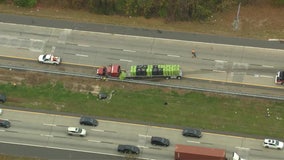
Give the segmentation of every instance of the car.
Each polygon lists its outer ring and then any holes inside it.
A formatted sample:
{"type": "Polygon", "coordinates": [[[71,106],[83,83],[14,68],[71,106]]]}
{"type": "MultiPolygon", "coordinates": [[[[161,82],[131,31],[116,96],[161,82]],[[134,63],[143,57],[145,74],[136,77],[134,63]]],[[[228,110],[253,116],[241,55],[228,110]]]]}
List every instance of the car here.
{"type": "Polygon", "coordinates": [[[82,125],[97,126],[98,126],[98,121],[95,119],[91,117],[83,116],[81,116],[79,123],[82,125]]]}
{"type": "Polygon", "coordinates": [[[43,54],[38,57],[38,62],[40,63],[53,64],[57,65],[61,63],[61,58],[53,55],[54,54],[43,54]]]}
{"type": "Polygon", "coordinates": [[[0,94],[0,101],[1,103],[5,103],[6,101],[6,95],[4,94],[0,94]]]}
{"type": "Polygon", "coordinates": [[[168,139],[161,137],[153,137],[155,136],[151,137],[151,144],[154,145],[165,146],[169,146],[170,144],[170,143],[169,139],[168,139]]]}
{"type": "Polygon", "coordinates": [[[185,128],[184,130],[183,128],[182,135],[188,137],[192,137],[201,138],[202,136],[202,134],[200,130],[191,128],[185,128]]]}
{"type": "Polygon", "coordinates": [[[284,143],[278,140],[272,139],[264,139],[263,146],[266,148],[282,149],[283,149],[283,147],[284,143]]]}
{"type": "Polygon", "coordinates": [[[284,85],[284,71],[278,71],[275,77],[275,83],[278,84],[284,85]]]}
{"type": "Polygon", "coordinates": [[[74,135],[83,137],[86,136],[86,130],[81,128],[75,127],[68,127],[67,131],[68,135],[74,135]]]}
{"type": "Polygon", "coordinates": [[[106,93],[99,93],[98,95],[98,99],[102,100],[107,98],[108,97],[106,93]]]}
{"type": "Polygon", "coordinates": [[[11,127],[11,123],[7,120],[4,120],[0,119],[0,127],[8,128],[11,127]]]}
{"type": "Polygon", "coordinates": [[[121,145],[118,145],[117,151],[122,153],[139,154],[140,153],[140,149],[136,146],[132,145],[125,145],[119,144],[121,145]]]}

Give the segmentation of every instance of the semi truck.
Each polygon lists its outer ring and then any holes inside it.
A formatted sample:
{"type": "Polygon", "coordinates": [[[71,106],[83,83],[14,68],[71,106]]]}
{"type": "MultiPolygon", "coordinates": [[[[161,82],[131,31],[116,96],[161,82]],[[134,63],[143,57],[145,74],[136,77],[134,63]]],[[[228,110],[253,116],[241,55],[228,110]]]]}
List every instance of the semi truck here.
{"type": "Polygon", "coordinates": [[[97,75],[103,77],[119,77],[120,79],[131,78],[161,78],[172,79],[170,78],[181,79],[182,77],[182,71],[180,65],[171,65],[167,64],[153,65],[132,65],[129,70],[122,70],[120,65],[116,64],[110,64],[112,65],[104,66],[97,68],[97,75]]]}
{"type": "Polygon", "coordinates": [[[177,144],[175,150],[175,160],[244,160],[246,159],[242,159],[237,153],[233,152],[232,156],[227,157],[226,155],[226,151],[224,149],[210,148],[205,147],[193,146],[177,144]]]}

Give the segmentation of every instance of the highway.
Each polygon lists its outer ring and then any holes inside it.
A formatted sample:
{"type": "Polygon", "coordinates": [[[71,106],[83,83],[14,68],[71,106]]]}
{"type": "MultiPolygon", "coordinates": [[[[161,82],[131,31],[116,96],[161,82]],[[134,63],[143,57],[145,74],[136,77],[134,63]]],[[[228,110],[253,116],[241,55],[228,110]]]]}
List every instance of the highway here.
{"type": "MultiPolygon", "coordinates": [[[[277,71],[283,69],[284,50],[266,47],[261,49],[259,44],[253,47],[245,45],[237,45],[190,41],[185,39],[179,40],[165,37],[134,35],[125,35],[114,33],[107,33],[76,30],[81,28],[54,28],[39,26],[35,26],[7,23],[1,22],[0,27],[0,46],[1,64],[25,66],[32,68],[43,68],[51,70],[67,70],[66,66],[81,65],[70,69],[77,73],[95,74],[94,67],[109,64],[120,64],[126,69],[135,64],[157,64],[162,63],[181,64],[185,77],[190,78],[190,82],[200,86],[200,81],[204,82],[203,87],[208,88],[218,82],[219,86],[212,87],[236,91],[246,92],[247,86],[251,86],[250,91],[284,97],[283,86],[274,85],[274,77],[277,71]],[[36,63],[38,55],[47,52],[51,52],[63,58],[63,64],[59,66],[40,65],[36,63]],[[192,58],[191,51],[193,47],[197,52],[197,58],[192,58]],[[17,60],[10,60],[16,58],[17,60]]],[[[9,143],[10,148],[17,146],[21,152],[15,150],[14,154],[20,153],[38,156],[38,153],[53,150],[59,151],[55,156],[43,154],[50,159],[61,159],[62,153],[66,152],[69,159],[78,159],[75,155],[86,156],[105,156],[114,158],[124,156],[116,152],[117,145],[121,143],[133,144],[141,147],[142,153],[138,158],[147,159],[159,159],[164,160],[173,159],[174,144],[182,144],[206,146],[226,149],[229,154],[235,151],[245,158],[251,160],[280,160],[283,156],[283,151],[266,149],[262,147],[262,140],[242,137],[227,136],[209,133],[205,133],[203,138],[199,139],[181,137],[181,131],[176,129],[164,128],[147,125],[141,125],[100,120],[97,128],[87,127],[88,136],[83,138],[67,136],[66,131],[67,126],[78,126],[78,117],[28,112],[5,109],[4,114],[0,117],[12,121],[12,127],[8,129],[1,129],[0,141],[1,145],[9,143]],[[171,140],[171,145],[167,148],[151,146],[148,139],[154,135],[163,136],[171,140]],[[20,149],[22,145],[29,145],[31,150],[20,149]]],[[[172,83],[178,85],[188,85],[189,82],[172,80],[162,83],[172,83]]],[[[14,152],[7,147],[7,153],[14,152]]]]}
{"type": "Polygon", "coordinates": [[[79,117],[42,113],[5,109],[1,118],[10,120],[12,127],[7,129],[1,128],[0,143],[9,144],[8,147],[17,144],[17,149],[27,145],[29,149],[16,150],[12,151],[7,149],[10,153],[32,156],[38,156],[47,149],[49,151],[55,150],[57,154],[53,155],[43,154],[39,157],[45,157],[49,159],[57,159],[62,156],[61,150],[68,153],[65,157],[71,159],[80,156],[84,159],[88,159],[90,155],[97,156],[107,155],[111,157],[123,158],[124,155],[117,152],[116,149],[118,144],[130,144],[139,146],[142,152],[138,157],[142,159],[171,160],[174,158],[174,150],[175,144],[181,144],[203,146],[226,149],[228,157],[233,152],[238,152],[241,156],[250,160],[279,160],[284,157],[284,152],[279,150],[267,149],[262,146],[262,140],[250,138],[231,136],[227,136],[209,133],[203,133],[203,137],[199,139],[187,137],[182,137],[180,129],[166,128],[147,125],[141,125],[103,120],[99,120],[99,127],[83,126],[79,125],[79,117]],[[87,137],[68,136],[66,131],[68,126],[79,126],[83,128],[87,130],[87,137]],[[170,139],[171,143],[169,147],[164,147],[154,146],[150,144],[150,140],[151,136],[161,136],[170,139]],[[82,152],[86,153],[86,155],[81,153],[82,152]]]}
{"type": "MultiPolygon", "coordinates": [[[[0,36],[1,56],[33,60],[34,63],[39,54],[52,52],[57,56],[63,57],[63,64],[73,64],[93,67],[98,66],[112,64],[120,64],[126,71],[131,65],[142,64],[180,64],[183,71],[184,77],[190,78],[194,80],[189,82],[177,81],[169,81],[173,84],[186,86],[193,82],[201,81],[204,84],[195,84],[209,89],[211,85],[207,82],[219,82],[219,85],[210,88],[223,88],[223,90],[229,90],[232,92],[242,92],[249,93],[254,92],[266,95],[274,95],[278,97],[284,97],[284,86],[274,85],[274,79],[276,72],[283,69],[282,59],[284,59],[284,50],[278,49],[263,48],[222,44],[188,41],[169,39],[155,38],[105,33],[74,30],[33,26],[14,24],[0,23],[0,36]],[[197,52],[197,58],[192,58],[191,51],[193,47],[197,52]],[[237,88],[230,87],[237,84],[237,88]],[[226,86],[221,87],[225,82],[226,86]],[[250,86],[249,91],[247,86],[250,86]]],[[[32,66],[31,62],[25,66],[32,66]]],[[[95,74],[95,72],[90,72],[87,74],[95,74]]],[[[49,66],[46,68],[53,68],[49,66]]]]}

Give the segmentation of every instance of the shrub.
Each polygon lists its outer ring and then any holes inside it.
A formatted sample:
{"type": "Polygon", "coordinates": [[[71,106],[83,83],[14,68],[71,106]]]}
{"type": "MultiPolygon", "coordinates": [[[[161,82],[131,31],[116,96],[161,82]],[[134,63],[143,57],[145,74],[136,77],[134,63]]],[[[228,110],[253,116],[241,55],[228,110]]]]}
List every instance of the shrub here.
{"type": "Polygon", "coordinates": [[[37,0],[13,0],[14,4],[14,5],[22,7],[33,7],[37,4],[37,0]]]}

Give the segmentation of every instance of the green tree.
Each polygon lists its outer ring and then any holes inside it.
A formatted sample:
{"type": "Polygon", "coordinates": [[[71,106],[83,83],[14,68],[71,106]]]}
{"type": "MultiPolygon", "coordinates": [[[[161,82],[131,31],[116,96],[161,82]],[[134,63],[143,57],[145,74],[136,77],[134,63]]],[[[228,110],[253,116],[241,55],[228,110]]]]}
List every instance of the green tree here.
{"type": "Polygon", "coordinates": [[[284,6],[284,0],[273,0],[273,4],[277,6],[284,6]]]}
{"type": "Polygon", "coordinates": [[[88,7],[91,11],[96,13],[101,14],[109,15],[117,13],[116,12],[115,8],[116,10],[115,3],[116,5],[116,0],[88,0],[88,4],[87,2],[88,7]]]}
{"type": "Polygon", "coordinates": [[[13,0],[14,4],[14,5],[22,7],[33,7],[37,4],[37,0],[13,0]]]}

